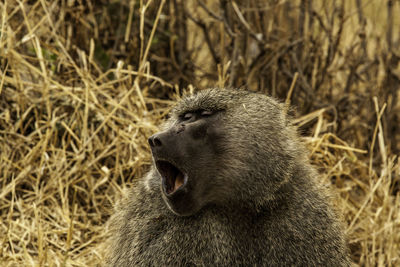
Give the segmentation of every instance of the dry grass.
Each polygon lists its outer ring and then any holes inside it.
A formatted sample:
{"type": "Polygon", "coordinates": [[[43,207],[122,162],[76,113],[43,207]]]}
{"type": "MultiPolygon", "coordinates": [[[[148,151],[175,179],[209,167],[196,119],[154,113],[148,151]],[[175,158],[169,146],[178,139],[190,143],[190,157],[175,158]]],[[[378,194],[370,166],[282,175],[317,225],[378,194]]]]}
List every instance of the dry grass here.
{"type": "Polygon", "coordinates": [[[108,249],[103,245],[107,234],[105,224],[123,189],[144,173],[151,163],[146,137],[157,130],[157,126],[183,91],[191,91],[194,87],[221,86],[245,87],[270,94],[297,106],[297,123],[310,150],[310,158],[321,173],[321,181],[337,192],[337,206],[345,221],[352,258],[360,266],[398,266],[400,262],[400,97],[400,35],[399,1],[314,1],[310,0],[288,1],[111,1],[107,4],[94,1],[5,0],[0,6],[0,266],[99,266],[108,249]]]}

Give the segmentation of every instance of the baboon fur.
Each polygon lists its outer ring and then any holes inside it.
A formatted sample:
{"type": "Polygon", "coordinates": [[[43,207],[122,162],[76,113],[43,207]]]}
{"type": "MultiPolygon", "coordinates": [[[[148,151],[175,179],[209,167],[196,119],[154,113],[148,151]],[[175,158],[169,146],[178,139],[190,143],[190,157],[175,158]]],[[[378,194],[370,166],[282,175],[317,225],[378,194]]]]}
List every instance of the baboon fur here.
{"type": "MultiPolygon", "coordinates": [[[[213,160],[208,162],[198,183],[206,183],[204,192],[195,196],[199,207],[191,209],[192,213],[182,216],[172,211],[163,194],[161,176],[154,163],[152,168],[143,179],[137,181],[122,200],[110,222],[112,233],[108,266],[314,266],[350,266],[343,233],[337,216],[329,203],[329,194],[317,181],[318,175],[308,161],[295,129],[285,111],[284,105],[267,96],[242,90],[219,88],[203,90],[180,101],[172,111],[170,117],[163,127],[164,131],[177,127],[185,113],[206,110],[215,112],[217,123],[212,124],[217,135],[216,141],[212,146],[213,160]]],[[[187,153],[183,159],[189,166],[204,165],[204,159],[187,153]]]]}

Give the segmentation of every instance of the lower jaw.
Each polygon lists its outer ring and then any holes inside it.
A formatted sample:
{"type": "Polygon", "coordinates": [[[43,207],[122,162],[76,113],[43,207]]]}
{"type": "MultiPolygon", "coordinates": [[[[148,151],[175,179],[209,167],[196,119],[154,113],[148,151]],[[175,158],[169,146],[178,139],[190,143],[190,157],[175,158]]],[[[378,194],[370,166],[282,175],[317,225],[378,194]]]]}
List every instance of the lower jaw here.
{"type": "Polygon", "coordinates": [[[170,210],[175,214],[179,216],[190,216],[197,212],[197,210],[194,206],[190,199],[186,199],[183,195],[181,199],[172,198],[164,194],[163,195],[164,201],[170,210]]]}

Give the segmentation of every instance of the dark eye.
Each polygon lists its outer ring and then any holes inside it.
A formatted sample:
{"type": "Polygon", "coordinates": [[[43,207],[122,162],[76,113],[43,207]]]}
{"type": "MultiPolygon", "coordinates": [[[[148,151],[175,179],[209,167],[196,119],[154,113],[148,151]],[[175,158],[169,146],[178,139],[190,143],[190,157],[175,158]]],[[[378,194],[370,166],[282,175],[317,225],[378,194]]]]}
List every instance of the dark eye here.
{"type": "Polygon", "coordinates": [[[193,113],[187,112],[189,113],[185,113],[182,118],[183,122],[184,121],[190,120],[193,116],[193,113]]]}
{"type": "Polygon", "coordinates": [[[201,111],[200,115],[204,117],[206,117],[210,116],[214,114],[214,112],[209,110],[204,110],[202,111],[201,111]]]}

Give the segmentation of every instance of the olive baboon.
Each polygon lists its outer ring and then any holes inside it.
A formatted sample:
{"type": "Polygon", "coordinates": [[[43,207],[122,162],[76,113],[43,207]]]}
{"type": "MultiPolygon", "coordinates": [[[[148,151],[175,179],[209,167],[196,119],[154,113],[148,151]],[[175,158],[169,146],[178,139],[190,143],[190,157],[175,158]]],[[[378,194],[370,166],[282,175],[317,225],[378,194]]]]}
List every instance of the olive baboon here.
{"type": "Polygon", "coordinates": [[[260,266],[350,266],[343,234],[339,223],[322,188],[316,181],[317,175],[307,160],[294,128],[283,110],[283,105],[266,96],[241,90],[209,89],[183,99],[174,109],[162,132],[149,137],[154,163],[147,176],[133,187],[110,222],[113,232],[110,258],[107,263],[111,266],[260,266]]]}

